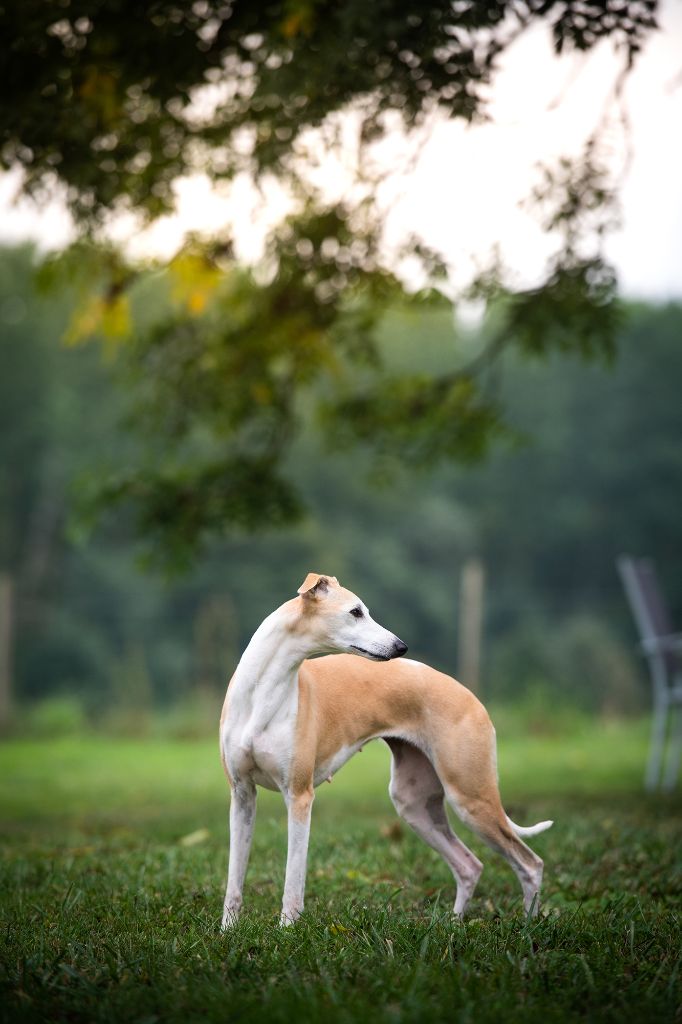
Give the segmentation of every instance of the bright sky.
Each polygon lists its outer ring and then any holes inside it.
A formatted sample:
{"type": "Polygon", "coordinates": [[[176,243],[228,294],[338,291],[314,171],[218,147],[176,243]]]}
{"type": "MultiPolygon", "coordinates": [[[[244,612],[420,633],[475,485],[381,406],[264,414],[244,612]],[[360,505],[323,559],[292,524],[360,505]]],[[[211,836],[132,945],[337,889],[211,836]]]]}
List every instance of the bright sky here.
{"type": "MultiPolygon", "coordinates": [[[[492,123],[469,128],[458,123],[443,122],[433,125],[410,172],[404,176],[394,171],[405,144],[397,134],[385,144],[386,176],[377,198],[391,206],[386,235],[394,242],[412,231],[446,255],[454,282],[463,285],[496,246],[521,283],[534,281],[552,247],[531,215],[519,205],[537,181],[536,164],[576,152],[599,118],[620,65],[607,42],[588,55],[553,56],[548,35],[541,26],[520,38],[507,55],[492,92],[492,123]]],[[[650,298],[682,297],[682,1],[666,0],[661,11],[662,31],[652,37],[627,82],[624,96],[630,121],[633,156],[622,190],[622,227],[609,239],[607,252],[617,267],[624,294],[650,298]]],[[[264,227],[286,208],[286,202],[274,186],[269,194],[264,216],[259,214],[256,196],[248,181],[238,180],[230,193],[217,194],[205,176],[198,175],[177,182],[177,211],[141,233],[131,219],[121,218],[112,226],[112,234],[126,242],[134,255],[172,256],[188,230],[213,232],[228,223],[237,237],[239,254],[250,260],[259,253],[264,227]]],[[[32,238],[45,250],[63,246],[73,234],[69,216],[57,199],[39,210],[25,198],[13,203],[19,179],[15,173],[0,176],[0,240],[15,241],[32,238]]],[[[340,162],[329,160],[317,175],[329,195],[344,193],[349,175],[340,162]]],[[[622,166],[624,146],[621,132],[613,129],[613,167],[622,166]]]]}

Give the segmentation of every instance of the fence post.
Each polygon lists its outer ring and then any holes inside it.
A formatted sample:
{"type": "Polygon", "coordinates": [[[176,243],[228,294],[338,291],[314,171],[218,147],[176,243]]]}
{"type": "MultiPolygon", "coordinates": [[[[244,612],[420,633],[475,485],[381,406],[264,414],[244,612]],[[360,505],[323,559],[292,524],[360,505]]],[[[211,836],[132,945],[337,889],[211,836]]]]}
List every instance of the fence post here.
{"type": "Polygon", "coordinates": [[[475,693],[480,694],[480,671],[484,584],[484,569],[481,560],[474,558],[467,561],[462,568],[460,587],[459,640],[459,656],[458,675],[461,682],[475,693]]]}

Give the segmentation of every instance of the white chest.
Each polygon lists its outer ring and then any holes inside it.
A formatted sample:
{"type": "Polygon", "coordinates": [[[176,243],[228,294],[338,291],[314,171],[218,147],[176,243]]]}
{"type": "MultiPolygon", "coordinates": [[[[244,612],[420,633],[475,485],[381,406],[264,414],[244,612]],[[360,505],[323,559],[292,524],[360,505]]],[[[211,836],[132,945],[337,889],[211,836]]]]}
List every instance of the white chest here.
{"type": "Polygon", "coordinates": [[[287,791],[290,769],[294,752],[297,706],[296,700],[284,702],[271,717],[264,718],[257,707],[253,709],[228,706],[221,739],[226,763],[231,776],[236,779],[249,777],[256,783],[269,789],[287,791]]]}
{"type": "Polygon", "coordinates": [[[298,670],[308,651],[297,636],[283,628],[278,611],[265,620],[257,630],[242,657],[229,686],[221,737],[224,758],[231,779],[248,778],[263,786],[287,792],[290,768],[293,759],[298,708],[298,670]]]}

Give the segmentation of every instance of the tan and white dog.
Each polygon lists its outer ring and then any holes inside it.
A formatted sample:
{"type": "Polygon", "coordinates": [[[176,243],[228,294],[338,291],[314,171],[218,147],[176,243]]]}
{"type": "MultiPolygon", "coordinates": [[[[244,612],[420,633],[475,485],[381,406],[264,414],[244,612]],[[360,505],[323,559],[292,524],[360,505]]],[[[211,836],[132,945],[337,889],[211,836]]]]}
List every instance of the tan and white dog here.
{"type": "Polygon", "coordinates": [[[281,924],[292,924],[303,911],[308,842],[315,787],[331,776],[368,741],[381,737],[392,751],[390,795],[398,814],[445,860],[453,873],[457,887],[454,914],[463,915],[482,870],[481,861],[451,832],[444,801],[490,846],[506,857],[522,885],[525,912],[536,914],[544,862],[518,838],[546,830],[551,820],[526,829],[513,824],[503,810],[498,790],[495,731],[484,707],[470,691],[448,676],[412,660],[394,661],[408,649],[399,638],[373,621],[364,603],[332,577],[310,572],[295,597],[271,614],[258,628],[241,659],[228,688],[220,723],[221,755],[231,788],[229,869],[222,928],[235,923],[242,906],[242,893],[255,820],[257,784],[282,793],[288,810],[288,849],[281,924]]]}

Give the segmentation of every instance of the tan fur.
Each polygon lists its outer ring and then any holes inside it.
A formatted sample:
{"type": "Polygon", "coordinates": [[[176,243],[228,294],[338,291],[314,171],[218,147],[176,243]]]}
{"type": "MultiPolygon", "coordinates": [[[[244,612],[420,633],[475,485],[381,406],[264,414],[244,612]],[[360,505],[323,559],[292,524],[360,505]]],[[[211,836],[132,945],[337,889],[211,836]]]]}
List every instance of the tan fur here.
{"type": "Polygon", "coordinates": [[[523,885],[542,869],[542,861],[511,829],[500,799],[497,779],[495,733],[487,711],[473,693],[454,679],[427,666],[407,661],[372,662],[342,653],[304,662],[299,672],[299,706],[291,783],[294,795],[312,799],[314,769],[328,762],[337,750],[380,736],[406,738],[410,744],[424,750],[441,784],[440,803],[445,794],[463,821],[474,829],[489,845],[510,859],[523,885]]]}
{"type": "Polygon", "coordinates": [[[475,749],[477,730],[493,730],[485,709],[471,692],[451,678],[428,667],[400,661],[373,662],[351,655],[339,654],[303,662],[299,674],[299,703],[295,757],[297,785],[306,785],[316,766],[327,762],[339,748],[369,740],[378,735],[404,735],[416,732],[436,740],[434,753],[448,762],[447,749],[464,746],[467,751],[475,749]],[[446,726],[448,735],[438,742],[439,727],[446,726]]]}

